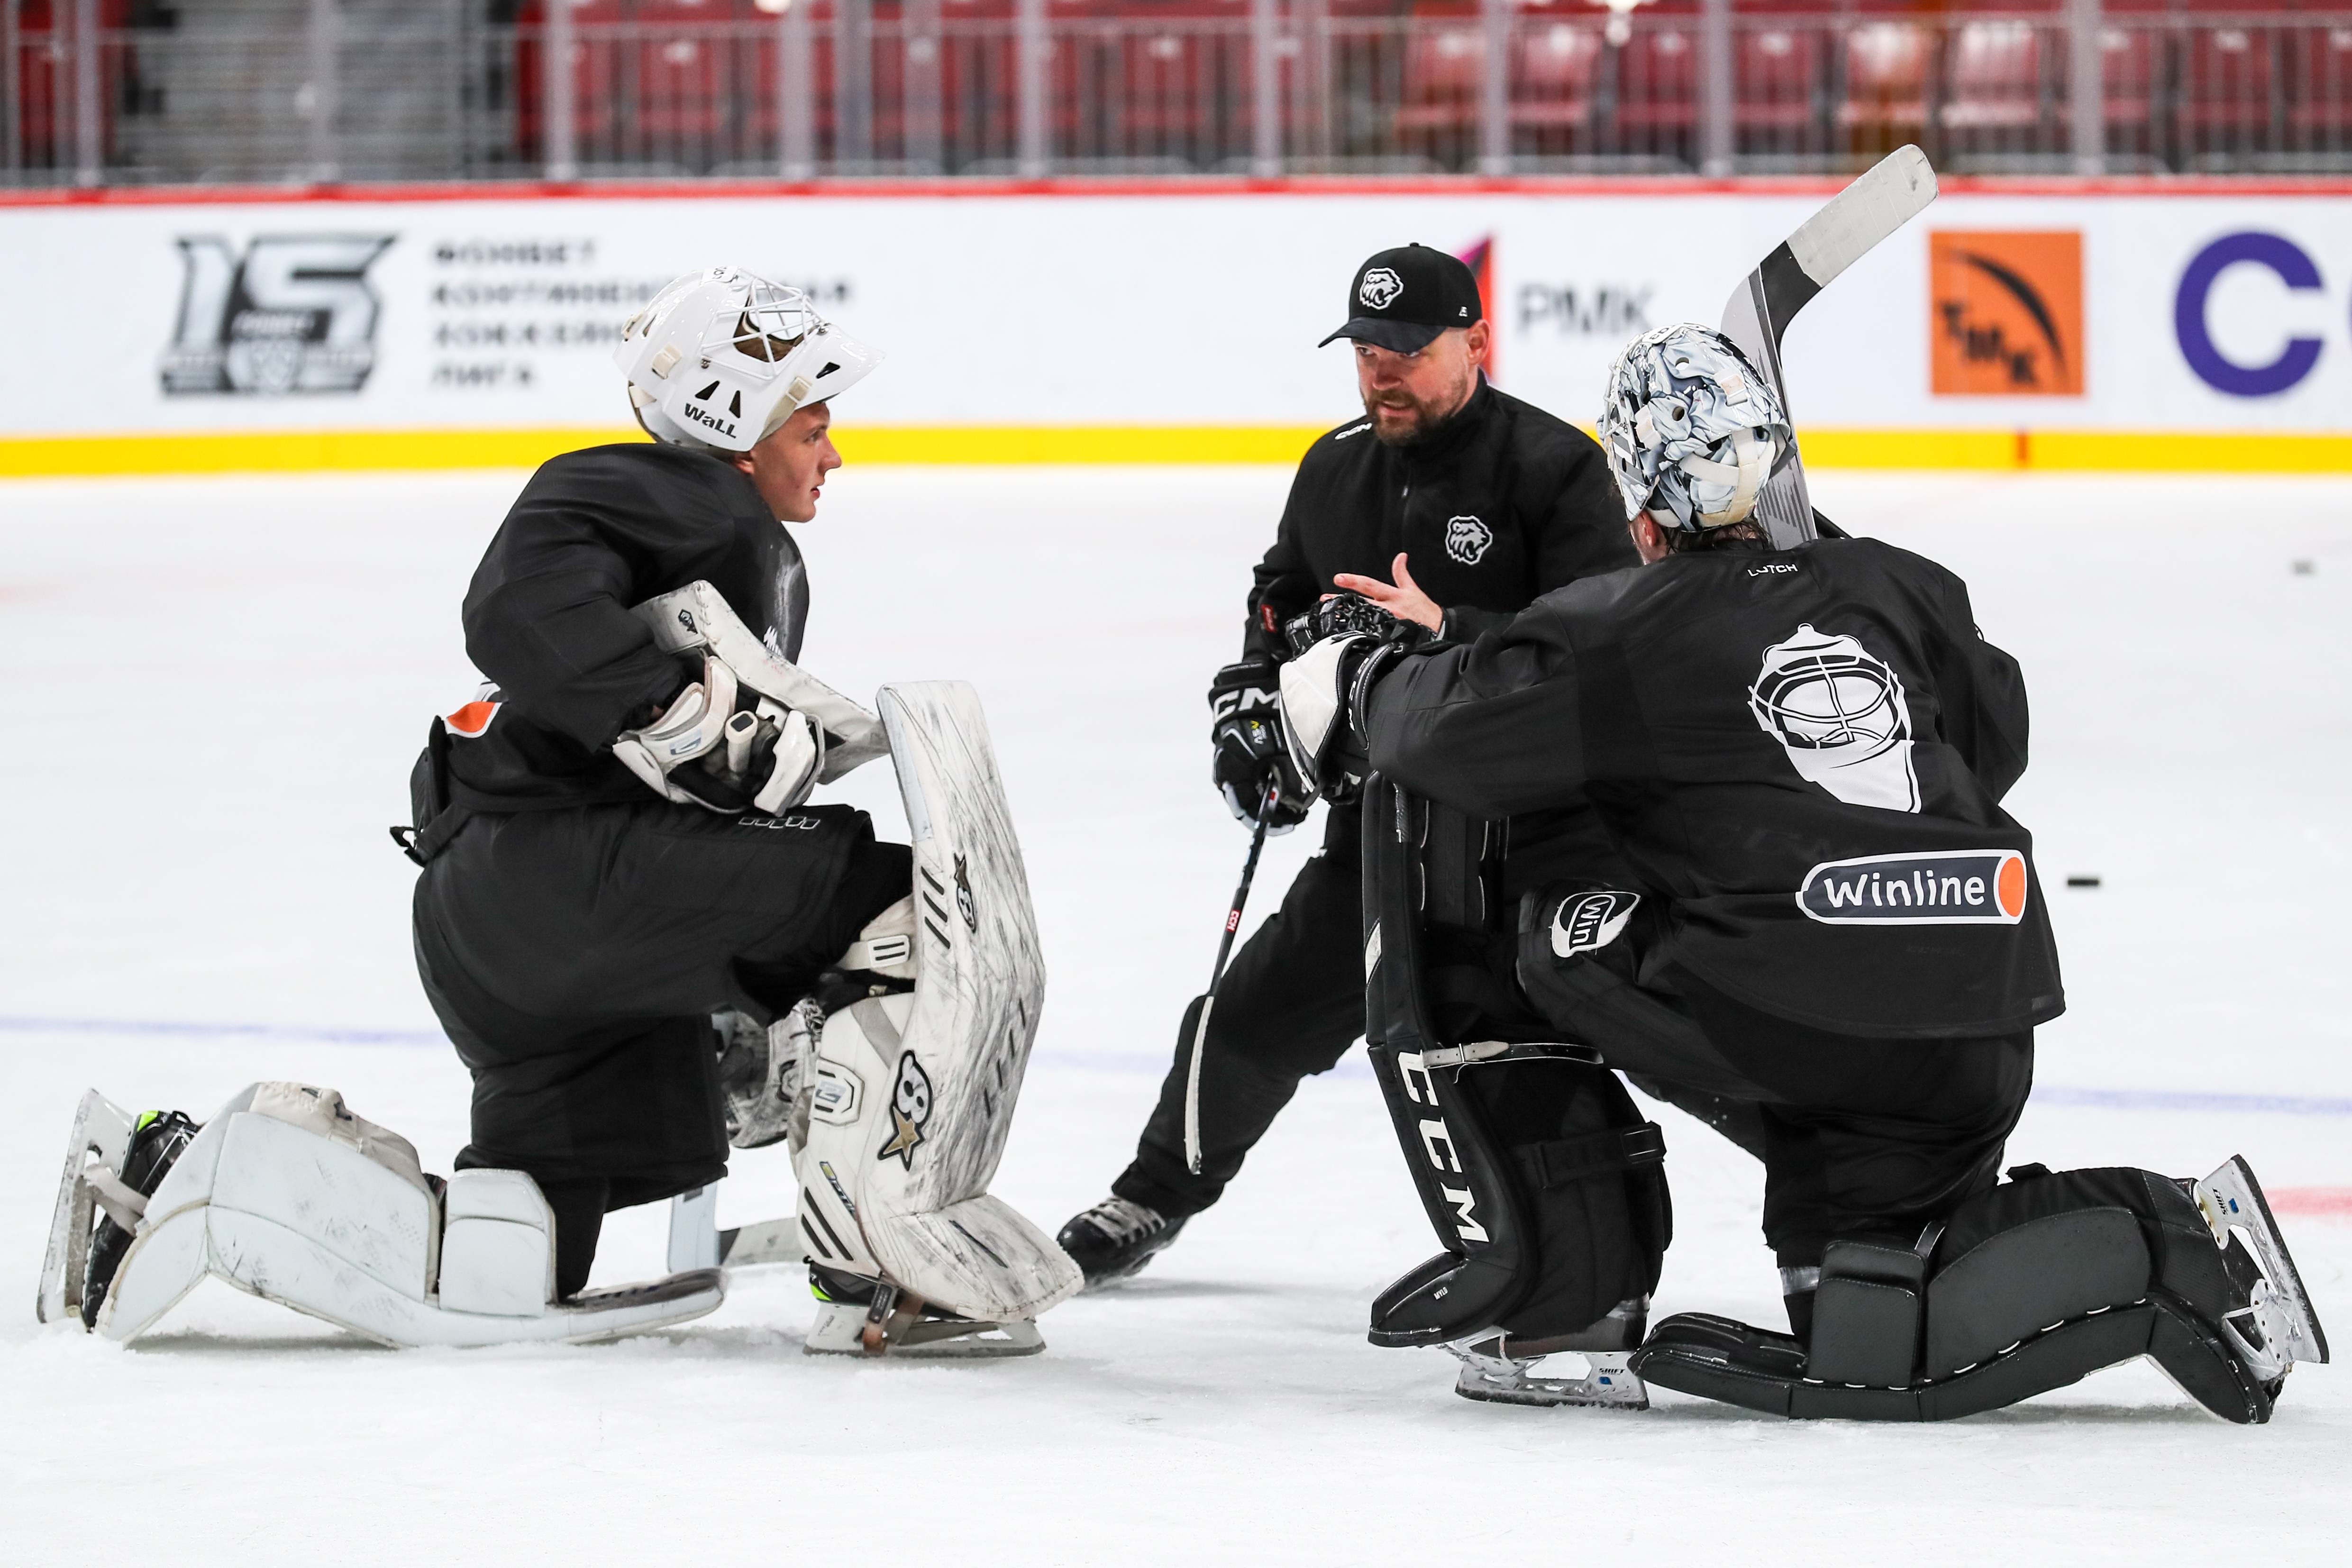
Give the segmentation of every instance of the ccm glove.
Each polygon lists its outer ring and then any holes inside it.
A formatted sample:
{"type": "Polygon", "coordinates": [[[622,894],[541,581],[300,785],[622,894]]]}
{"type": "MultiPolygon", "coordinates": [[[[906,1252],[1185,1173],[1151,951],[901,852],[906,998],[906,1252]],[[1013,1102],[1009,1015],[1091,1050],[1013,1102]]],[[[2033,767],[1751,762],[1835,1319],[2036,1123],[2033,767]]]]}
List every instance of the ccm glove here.
{"type": "Polygon", "coordinates": [[[1216,675],[1208,696],[1213,711],[1213,778],[1237,820],[1256,821],[1263,811],[1269,833],[1287,833],[1304,819],[1314,800],[1313,792],[1289,753],[1281,724],[1276,666],[1270,659],[1256,658],[1223,667],[1216,675]]]}
{"type": "Polygon", "coordinates": [[[649,787],[671,801],[736,816],[750,810],[772,815],[802,803],[813,788],[824,758],[822,733],[807,716],[751,693],[751,705],[738,711],[739,683],[732,668],[716,656],[705,656],[702,680],[688,686],[651,724],[624,731],[612,744],[614,754],[649,787]]]}

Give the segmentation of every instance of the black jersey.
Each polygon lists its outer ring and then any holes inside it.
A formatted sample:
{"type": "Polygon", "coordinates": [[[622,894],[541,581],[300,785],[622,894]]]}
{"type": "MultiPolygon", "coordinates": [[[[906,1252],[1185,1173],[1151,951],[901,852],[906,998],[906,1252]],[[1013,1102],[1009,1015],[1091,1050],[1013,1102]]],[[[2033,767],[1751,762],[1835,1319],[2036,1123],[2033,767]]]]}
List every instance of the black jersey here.
{"type": "Polygon", "coordinates": [[[1244,653],[1285,656],[1280,624],[1309,608],[1343,572],[1390,581],[1395,555],[1405,553],[1416,583],[1446,611],[1448,634],[1466,637],[1507,620],[1544,592],[1634,563],[1622,502],[1598,445],[1578,429],[1535,406],[1497,391],[1482,381],[1467,405],[1425,440],[1394,448],[1379,442],[1367,417],[1319,437],[1300,462],[1274,543],[1255,571],[1244,653]]]}
{"type": "Polygon", "coordinates": [[[567,453],[542,465],[518,498],[474,575],[462,609],[467,650],[476,667],[496,686],[495,705],[476,703],[449,750],[450,798],[476,811],[512,811],[646,797],[647,789],[612,755],[612,740],[681,689],[688,678],[677,658],[660,652],[630,606],[697,580],[709,581],[746,626],[786,660],[797,658],[809,599],[801,553],[748,476],[719,456],[679,447],[626,443],[567,453]]]}
{"type": "Polygon", "coordinates": [[[2057,961],[2026,832],[1998,803],[2025,768],[2028,710],[2019,667],[1978,634],[1964,584],[1934,563],[1876,541],[1827,538],[1790,551],[1705,551],[1579,583],[1541,598],[1502,630],[1402,661],[1372,692],[1364,710],[1371,764],[1408,787],[1481,816],[1532,812],[1580,795],[1596,805],[1643,896],[1663,900],[1667,934],[1656,962],[1678,962],[1708,985],[1767,1013],[1836,1033],[1882,1037],[1984,1035],[2039,1025],[2063,1010],[2057,961]]]}

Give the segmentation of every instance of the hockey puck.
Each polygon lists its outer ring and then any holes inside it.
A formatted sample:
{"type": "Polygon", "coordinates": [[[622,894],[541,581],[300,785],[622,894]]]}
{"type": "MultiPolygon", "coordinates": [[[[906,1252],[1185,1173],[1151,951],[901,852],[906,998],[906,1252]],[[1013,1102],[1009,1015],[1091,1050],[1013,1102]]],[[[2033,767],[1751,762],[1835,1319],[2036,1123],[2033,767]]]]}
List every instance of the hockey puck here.
{"type": "Polygon", "coordinates": [[[2315,575],[2316,571],[2315,562],[2308,559],[2296,559],[2292,563],[2293,575],[2315,575]]]}
{"type": "Polygon", "coordinates": [[[2066,878],[2066,886],[2074,889],[2098,889],[2102,884],[2102,879],[2095,875],[2071,875],[2066,878]]]}

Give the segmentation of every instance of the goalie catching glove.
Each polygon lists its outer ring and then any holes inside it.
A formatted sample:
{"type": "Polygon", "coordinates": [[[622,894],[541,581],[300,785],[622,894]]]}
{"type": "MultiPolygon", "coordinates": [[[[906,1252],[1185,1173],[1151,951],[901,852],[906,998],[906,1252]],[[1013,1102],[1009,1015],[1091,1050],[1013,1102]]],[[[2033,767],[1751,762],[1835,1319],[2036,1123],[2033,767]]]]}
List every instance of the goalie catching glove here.
{"type": "Polygon", "coordinates": [[[744,693],[733,669],[716,655],[706,655],[702,680],[688,685],[653,723],[625,731],[613,742],[614,754],[641,780],[671,801],[735,815],[748,810],[773,815],[803,803],[814,786],[824,760],[823,734],[809,719],[756,693],[744,693]],[[738,709],[739,695],[751,697],[751,704],[738,709]]]}
{"type": "Polygon", "coordinates": [[[1367,768],[1360,715],[1370,688],[1401,655],[1431,640],[1424,627],[1396,618],[1356,595],[1331,595],[1286,628],[1300,653],[1281,670],[1281,712],[1288,752],[1313,789],[1326,800],[1350,799],[1360,789],[1367,768]]]}

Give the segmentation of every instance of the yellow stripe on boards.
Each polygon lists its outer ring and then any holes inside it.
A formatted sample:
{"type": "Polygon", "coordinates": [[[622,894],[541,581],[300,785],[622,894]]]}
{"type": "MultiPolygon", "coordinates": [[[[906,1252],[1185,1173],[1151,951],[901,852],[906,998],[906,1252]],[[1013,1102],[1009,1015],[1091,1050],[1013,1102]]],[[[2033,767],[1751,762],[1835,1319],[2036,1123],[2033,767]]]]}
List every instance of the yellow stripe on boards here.
{"type": "Polygon", "coordinates": [[[646,438],[635,429],[580,428],[575,429],[355,431],[130,434],[102,437],[0,437],[0,477],[339,471],[431,470],[491,468],[533,468],[558,453],[600,444],[646,438]]]}
{"type": "MultiPolygon", "coordinates": [[[[570,428],[186,433],[0,438],[0,477],[412,470],[535,467],[555,454],[598,444],[645,439],[634,428],[570,428]]],[[[2352,434],[1808,428],[1801,433],[1807,463],[1817,468],[1988,470],[2352,473],[2352,434]]],[[[1319,431],[1298,426],[867,426],[849,423],[835,434],[847,461],[882,465],[945,464],[1294,464],[1319,431]]]]}

